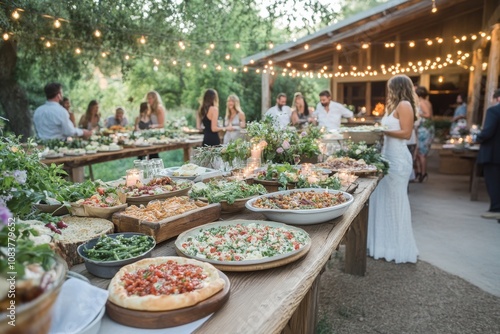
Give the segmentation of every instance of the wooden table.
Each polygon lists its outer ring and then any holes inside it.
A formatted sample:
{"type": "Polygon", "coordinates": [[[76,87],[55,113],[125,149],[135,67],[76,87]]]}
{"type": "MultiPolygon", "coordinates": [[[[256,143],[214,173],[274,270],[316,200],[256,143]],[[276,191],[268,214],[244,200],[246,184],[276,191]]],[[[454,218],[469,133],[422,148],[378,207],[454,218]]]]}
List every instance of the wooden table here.
{"type": "Polygon", "coordinates": [[[142,156],[167,151],[182,149],[184,150],[183,161],[189,161],[190,157],[190,150],[194,147],[201,146],[202,140],[198,140],[196,141],[182,142],[148,146],[149,147],[139,147],[127,148],[117,151],[100,152],[95,154],[76,156],[65,156],[60,158],[40,160],[42,163],[49,164],[63,164],[65,169],[68,170],[70,179],[74,182],[84,182],[84,166],[89,166],[98,163],[122,159],[131,157],[142,156]]]}
{"type": "MultiPolygon", "coordinates": [[[[346,249],[345,272],[357,275],[364,275],[366,270],[366,252],[368,201],[379,180],[375,178],[362,178],[354,195],[354,202],[342,216],[329,222],[301,227],[311,235],[312,245],[308,254],[296,262],[277,268],[261,271],[241,273],[226,272],[231,282],[231,294],[227,303],[196,331],[196,333],[294,333],[315,333],[320,275],[325,265],[344,237],[346,249]]],[[[102,288],[107,288],[110,280],[97,278],[87,272],[82,263],[70,269],[89,278],[91,283],[102,288]]],[[[175,256],[174,240],[169,240],[158,245],[152,256],[175,256]]],[[[223,216],[223,220],[240,219],[264,219],[263,215],[245,211],[240,214],[223,216]]]]}

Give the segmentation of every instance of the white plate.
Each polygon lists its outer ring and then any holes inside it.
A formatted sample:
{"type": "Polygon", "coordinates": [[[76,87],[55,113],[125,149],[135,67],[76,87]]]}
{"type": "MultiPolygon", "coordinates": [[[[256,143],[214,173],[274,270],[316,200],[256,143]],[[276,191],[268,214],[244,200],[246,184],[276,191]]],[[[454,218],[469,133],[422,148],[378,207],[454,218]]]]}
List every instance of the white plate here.
{"type": "Polygon", "coordinates": [[[150,143],[146,144],[142,143],[143,144],[135,144],[136,147],[148,147],[153,145],[150,143]]]}
{"type": "Polygon", "coordinates": [[[275,261],[292,256],[304,250],[311,241],[309,234],[302,229],[277,222],[272,221],[250,220],[235,220],[231,221],[216,222],[193,228],[180,234],[175,241],[176,248],[185,256],[213,264],[236,266],[242,266],[266,263],[275,261]],[[198,257],[187,254],[182,250],[181,244],[188,238],[198,234],[201,230],[205,230],[209,228],[224,226],[241,224],[242,225],[247,225],[257,223],[261,225],[273,227],[280,227],[289,230],[304,232],[308,237],[307,243],[301,248],[288,253],[260,259],[237,261],[220,261],[198,257]]]}
{"type": "Polygon", "coordinates": [[[94,319],[91,323],[82,330],[77,333],[78,334],[98,334],[101,326],[101,321],[105,313],[106,307],[104,306],[97,316],[94,319]]]}
{"type": "Polygon", "coordinates": [[[252,211],[262,213],[268,219],[294,225],[308,225],[320,223],[332,220],[342,215],[353,202],[354,200],[353,196],[348,193],[340,191],[314,188],[306,188],[302,189],[296,189],[271,193],[269,194],[259,196],[250,200],[246,204],[246,208],[252,211]],[[332,194],[341,193],[349,200],[341,204],[334,206],[320,209],[300,210],[268,209],[263,209],[254,207],[253,204],[259,198],[275,196],[281,194],[285,195],[294,192],[305,192],[308,191],[323,193],[327,191],[332,194]]]}

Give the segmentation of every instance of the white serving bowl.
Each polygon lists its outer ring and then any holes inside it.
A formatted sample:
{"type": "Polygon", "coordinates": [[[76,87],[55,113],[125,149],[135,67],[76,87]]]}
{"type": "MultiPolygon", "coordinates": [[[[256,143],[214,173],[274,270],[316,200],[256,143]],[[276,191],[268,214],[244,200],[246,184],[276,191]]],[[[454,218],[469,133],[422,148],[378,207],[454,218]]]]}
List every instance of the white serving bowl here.
{"type": "Polygon", "coordinates": [[[261,213],[267,218],[271,220],[294,225],[310,225],[330,221],[344,214],[348,207],[353,203],[354,199],[352,195],[348,193],[340,191],[316,188],[305,188],[303,189],[296,189],[276,192],[259,196],[247,201],[246,208],[252,211],[261,213]],[[272,197],[280,194],[285,195],[295,192],[306,192],[308,191],[312,191],[320,193],[328,192],[333,194],[342,193],[347,200],[346,202],[330,207],[318,209],[299,210],[287,209],[265,209],[254,207],[253,204],[257,199],[267,197],[272,197]]]}

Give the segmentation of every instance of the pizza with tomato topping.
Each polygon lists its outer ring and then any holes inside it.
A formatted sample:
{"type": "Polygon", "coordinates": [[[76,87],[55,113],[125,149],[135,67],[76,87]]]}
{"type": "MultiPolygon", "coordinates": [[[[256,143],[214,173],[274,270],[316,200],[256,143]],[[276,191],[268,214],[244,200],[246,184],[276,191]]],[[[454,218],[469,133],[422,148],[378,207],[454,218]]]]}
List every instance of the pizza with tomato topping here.
{"type": "Polygon", "coordinates": [[[191,234],[180,241],[176,242],[177,246],[184,254],[201,259],[205,259],[220,262],[234,262],[264,259],[294,252],[299,250],[306,246],[310,241],[308,234],[302,230],[286,228],[286,226],[278,227],[257,223],[244,224],[224,225],[208,228],[202,228],[195,234],[191,234]]]}
{"type": "Polygon", "coordinates": [[[144,259],[123,267],[112,279],[109,286],[109,300],[118,306],[129,309],[148,311],[168,311],[192,306],[213,296],[224,288],[225,282],[219,275],[217,269],[210,264],[191,259],[176,257],[159,257],[144,259]]]}

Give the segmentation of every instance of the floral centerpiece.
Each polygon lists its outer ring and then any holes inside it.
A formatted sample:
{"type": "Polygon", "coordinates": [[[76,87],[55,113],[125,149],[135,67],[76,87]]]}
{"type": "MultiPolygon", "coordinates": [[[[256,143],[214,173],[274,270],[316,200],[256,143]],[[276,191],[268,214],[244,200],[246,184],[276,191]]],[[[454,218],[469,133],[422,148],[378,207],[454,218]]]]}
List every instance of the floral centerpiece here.
{"type": "Polygon", "coordinates": [[[275,163],[283,163],[298,164],[302,158],[312,158],[316,156],[320,153],[319,146],[319,139],[322,135],[319,127],[311,126],[299,133],[294,128],[288,129],[277,129],[273,124],[272,118],[268,117],[260,122],[252,122],[247,125],[247,133],[252,139],[252,144],[263,146],[263,157],[264,161],[271,161],[275,163]]]}
{"type": "Polygon", "coordinates": [[[389,161],[384,158],[381,154],[379,150],[374,146],[369,146],[364,142],[355,143],[353,142],[347,142],[347,148],[340,150],[335,153],[335,156],[340,157],[347,157],[358,160],[362,159],[368,164],[376,166],[378,169],[386,175],[389,169],[389,161]]]}

